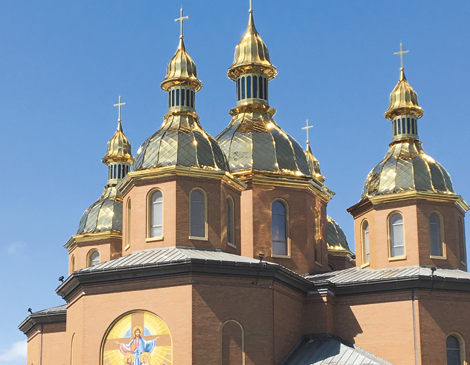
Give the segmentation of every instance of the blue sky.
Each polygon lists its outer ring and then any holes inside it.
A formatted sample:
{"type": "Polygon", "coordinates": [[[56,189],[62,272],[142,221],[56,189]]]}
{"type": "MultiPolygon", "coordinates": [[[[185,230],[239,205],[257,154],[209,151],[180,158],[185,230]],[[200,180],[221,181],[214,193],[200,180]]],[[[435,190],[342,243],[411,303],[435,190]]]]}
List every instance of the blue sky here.
{"type": "MultiPolygon", "coordinates": [[[[76,232],[81,214],[100,196],[107,177],[106,167],[100,161],[116,128],[117,110],[113,106],[120,94],[127,104],[123,109],[123,127],[136,152],[141,143],[160,126],[167,107],[166,95],[159,86],[178,44],[179,26],[173,20],[179,16],[180,1],[17,0],[0,2],[0,116],[3,158],[1,183],[3,216],[0,222],[0,252],[3,258],[0,274],[2,292],[0,328],[0,364],[24,364],[24,336],[16,327],[28,315],[27,307],[39,310],[61,304],[61,298],[55,294],[59,276],[67,274],[67,253],[63,245],[76,232]]],[[[346,208],[358,202],[366,175],[384,157],[391,139],[391,125],[382,116],[388,106],[389,95],[398,80],[400,61],[393,53],[398,51],[400,40],[409,52],[404,59],[408,81],[418,93],[425,115],[418,124],[425,151],[441,163],[452,176],[455,191],[470,201],[468,100],[470,96],[470,21],[470,1],[371,1],[254,0],[255,22],[258,30],[269,48],[272,61],[280,73],[270,85],[270,103],[278,112],[275,117],[277,123],[304,146],[306,137],[302,128],[307,117],[314,126],[311,135],[312,150],[320,162],[326,185],[337,194],[328,206],[328,214],[340,223],[353,247],[353,221],[346,208]]],[[[226,77],[226,70],[232,64],[234,48],[244,33],[248,16],[248,1],[191,0],[182,3],[190,19],[184,23],[186,48],[198,66],[198,75],[205,87],[197,94],[197,112],[206,131],[215,136],[230,122],[229,109],[235,105],[235,84],[226,77]]]]}

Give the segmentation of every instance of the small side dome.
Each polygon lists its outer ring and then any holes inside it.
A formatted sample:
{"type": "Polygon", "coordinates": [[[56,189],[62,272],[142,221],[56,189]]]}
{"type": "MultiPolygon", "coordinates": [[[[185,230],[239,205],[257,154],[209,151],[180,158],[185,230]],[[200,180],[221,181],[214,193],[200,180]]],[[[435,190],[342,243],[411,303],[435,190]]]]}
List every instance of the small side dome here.
{"type": "Polygon", "coordinates": [[[167,166],[179,166],[192,167],[215,170],[229,171],[226,159],[216,140],[204,131],[200,125],[197,118],[193,115],[171,114],[159,130],[153,135],[145,141],[138,151],[134,165],[134,171],[167,166]]]}
{"type": "Polygon", "coordinates": [[[350,251],[347,239],[342,229],[336,221],[331,218],[332,217],[327,216],[327,245],[329,253],[335,253],[354,254],[350,251]]]}
{"type": "Polygon", "coordinates": [[[86,234],[104,232],[115,231],[119,232],[122,231],[122,213],[123,209],[122,204],[122,199],[115,186],[107,186],[102,196],[93,204],[87,209],[81,218],[77,234],[86,234]]]}
{"type": "Polygon", "coordinates": [[[305,154],[309,171],[311,176],[315,177],[318,180],[323,183],[325,180],[324,176],[321,173],[320,168],[320,164],[311,151],[310,144],[308,141],[307,145],[307,149],[305,152],[305,154]]]}
{"type": "Polygon", "coordinates": [[[362,199],[377,195],[397,193],[407,191],[417,191],[428,192],[438,194],[453,194],[454,192],[450,176],[444,168],[436,161],[424,152],[421,141],[415,140],[411,142],[392,143],[388,152],[384,159],[369,173],[364,185],[362,195],[362,199]]]}
{"type": "Polygon", "coordinates": [[[390,105],[388,109],[385,113],[385,118],[389,120],[393,120],[396,116],[403,115],[412,115],[421,118],[424,114],[424,110],[419,106],[418,102],[418,98],[417,94],[407,81],[404,73],[404,69],[401,68],[400,78],[398,83],[390,95],[390,105]]]}
{"type": "Polygon", "coordinates": [[[122,162],[132,164],[134,160],[131,149],[131,145],[129,141],[125,135],[123,131],[121,122],[119,119],[117,129],[115,133],[108,143],[107,147],[107,151],[106,155],[102,158],[102,162],[107,165],[113,162],[122,162]]]}
{"type": "Polygon", "coordinates": [[[172,86],[181,85],[186,85],[194,88],[197,93],[202,87],[202,83],[197,77],[197,66],[187,52],[182,37],[180,37],[180,41],[176,53],[167,65],[167,72],[166,76],[162,82],[161,87],[164,91],[168,91],[172,86]]]}
{"type": "Polygon", "coordinates": [[[235,48],[234,62],[227,71],[227,75],[231,80],[236,81],[237,77],[242,74],[248,72],[259,71],[265,74],[269,80],[275,78],[277,74],[277,70],[272,64],[270,60],[268,48],[257,31],[254,23],[252,11],[250,11],[248,26],[242,39],[235,48]]]}

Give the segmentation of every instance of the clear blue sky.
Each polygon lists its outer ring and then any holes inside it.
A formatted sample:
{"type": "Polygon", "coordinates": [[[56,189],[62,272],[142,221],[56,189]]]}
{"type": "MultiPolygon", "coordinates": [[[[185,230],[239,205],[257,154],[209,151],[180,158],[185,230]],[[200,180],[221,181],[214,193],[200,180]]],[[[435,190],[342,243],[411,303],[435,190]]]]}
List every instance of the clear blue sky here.
{"type": "MultiPolygon", "coordinates": [[[[0,116],[3,158],[0,188],[3,193],[0,226],[1,279],[0,364],[25,364],[21,342],[26,338],[16,327],[28,315],[27,308],[32,307],[35,311],[61,304],[61,298],[55,294],[59,276],[67,274],[67,253],[63,245],[76,232],[81,215],[100,195],[107,178],[106,168],[100,161],[116,128],[117,110],[113,106],[120,94],[127,104],[123,109],[123,126],[134,150],[161,125],[167,106],[166,94],[158,87],[178,44],[179,26],[173,20],[179,16],[180,1],[17,0],[0,2],[0,116]]],[[[425,115],[418,124],[425,151],[446,167],[453,180],[455,191],[470,201],[468,101],[470,97],[470,1],[371,1],[254,0],[255,21],[258,30],[269,48],[272,61],[280,73],[270,85],[270,103],[277,111],[276,122],[304,146],[306,137],[301,129],[308,117],[315,127],[311,135],[313,153],[319,159],[327,186],[337,194],[328,206],[328,213],[340,223],[353,247],[353,221],[345,209],[358,201],[366,175],[384,157],[391,139],[391,125],[383,117],[391,92],[399,77],[399,57],[393,55],[399,48],[400,40],[410,53],[404,57],[407,79],[419,95],[425,115]]],[[[232,62],[234,48],[245,31],[248,15],[248,1],[191,0],[182,3],[189,18],[185,23],[185,40],[188,51],[198,66],[198,74],[204,85],[197,97],[197,112],[206,131],[215,136],[230,122],[229,110],[235,105],[235,85],[225,75],[232,62]]]]}

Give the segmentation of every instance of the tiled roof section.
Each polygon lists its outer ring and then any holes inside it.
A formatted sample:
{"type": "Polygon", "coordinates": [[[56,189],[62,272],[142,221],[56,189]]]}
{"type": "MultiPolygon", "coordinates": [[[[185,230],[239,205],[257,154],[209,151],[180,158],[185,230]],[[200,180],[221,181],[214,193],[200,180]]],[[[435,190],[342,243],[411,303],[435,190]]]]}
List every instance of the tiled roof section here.
{"type": "Polygon", "coordinates": [[[359,347],[349,343],[336,336],[325,334],[305,335],[296,347],[281,364],[282,365],[364,365],[392,365],[391,363],[372,354],[359,347]]]}
{"type": "Polygon", "coordinates": [[[62,314],[66,313],[66,304],[59,306],[43,310],[35,312],[33,312],[32,316],[52,315],[58,314],[62,314]]]}
{"type": "Polygon", "coordinates": [[[307,279],[315,283],[329,282],[336,285],[357,283],[393,281],[403,279],[409,279],[423,277],[429,277],[434,276],[438,278],[462,280],[470,280],[470,273],[456,269],[435,268],[434,274],[431,267],[419,266],[409,266],[405,267],[380,269],[360,268],[354,268],[306,276],[307,279]]]}
{"type": "MultiPolygon", "coordinates": [[[[77,273],[81,273],[101,271],[121,269],[136,267],[161,265],[184,262],[197,261],[204,261],[227,262],[249,265],[254,264],[259,264],[259,260],[233,254],[226,253],[219,250],[199,249],[184,247],[167,247],[137,251],[126,256],[77,271],[77,273]]],[[[264,263],[270,265],[276,265],[271,263],[264,263]]]]}

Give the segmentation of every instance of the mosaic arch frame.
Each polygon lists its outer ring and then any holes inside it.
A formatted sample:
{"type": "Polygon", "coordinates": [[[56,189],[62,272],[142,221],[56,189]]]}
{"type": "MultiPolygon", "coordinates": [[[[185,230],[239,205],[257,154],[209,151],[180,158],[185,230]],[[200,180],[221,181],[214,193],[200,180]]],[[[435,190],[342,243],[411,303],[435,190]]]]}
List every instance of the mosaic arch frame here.
{"type": "Polygon", "coordinates": [[[166,323],[157,315],[151,312],[144,310],[132,310],[121,315],[111,323],[104,335],[100,348],[100,365],[173,365],[173,343],[170,331],[166,323]]]}

